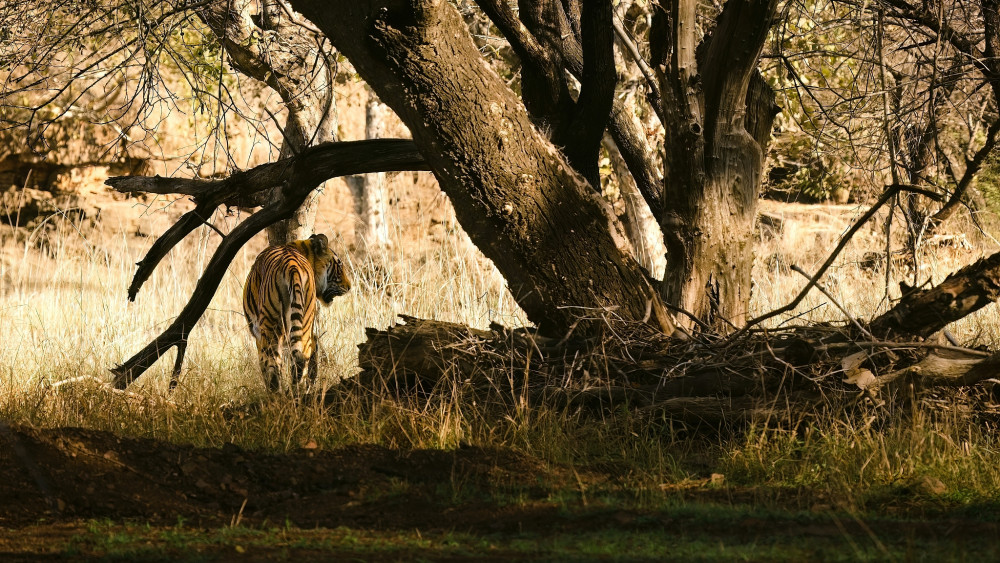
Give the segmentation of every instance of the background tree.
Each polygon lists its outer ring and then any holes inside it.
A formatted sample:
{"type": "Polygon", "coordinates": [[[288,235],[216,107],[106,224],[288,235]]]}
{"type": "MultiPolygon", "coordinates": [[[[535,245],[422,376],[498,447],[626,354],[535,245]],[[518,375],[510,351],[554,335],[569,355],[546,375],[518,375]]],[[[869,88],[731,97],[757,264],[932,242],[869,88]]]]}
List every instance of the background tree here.
{"type": "MultiPolygon", "coordinates": [[[[290,157],[306,147],[337,140],[337,117],[334,81],[336,55],[320,33],[291,9],[284,0],[242,0],[235,2],[211,2],[196,10],[197,15],[207,24],[230,57],[230,61],[236,70],[267,85],[278,93],[287,111],[287,116],[282,132],[283,141],[278,158],[290,157]]],[[[306,238],[312,233],[322,187],[290,217],[267,228],[269,244],[281,244],[306,238]]],[[[280,193],[272,192],[268,197],[272,201],[280,197],[280,193]]]]}
{"type": "MultiPolygon", "coordinates": [[[[358,246],[368,250],[386,249],[391,243],[386,218],[387,210],[386,173],[373,173],[369,174],[350,176],[345,179],[353,194],[355,202],[355,210],[358,217],[358,246]]],[[[365,137],[369,140],[386,137],[386,119],[389,112],[388,108],[380,102],[370,88],[366,88],[365,119],[365,137]]]]}
{"type": "Polygon", "coordinates": [[[792,161],[777,171],[814,196],[824,197],[849,185],[859,200],[888,184],[916,185],[935,195],[902,194],[896,206],[903,211],[910,259],[916,267],[920,242],[941,227],[963,205],[982,206],[984,197],[975,195],[975,179],[998,141],[997,68],[990,46],[999,31],[989,15],[996,10],[989,2],[933,2],[918,5],[899,0],[888,0],[866,6],[853,2],[801,2],[790,6],[800,17],[781,20],[780,38],[769,61],[768,73],[789,110],[780,123],[787,135],[779,136],[779,160],[792,161]]]}
{"type": "MultiPolygon", "coordinates": [[[[313,144],[336,140],[337,120],[334,88],[335,54],[319,33],[280,0],[186,3],[159,2],[143,3],[98,2],[84,7],[58,2],[14,2],[6,4],[2,15],[8,33],[4,50],[9,68],[2,93],[5,130],[26,130],[29,150],[44,153],[54,148],[53,138],[66,122],[115,123],[118,135],[104,136],[103,145],[94,148],[109,162],[118,158],[157,159],[158,128],[171,113],[207,114],[206,133],[196,146],[187,148],[185,163],[197,175],[219,175],[218,166],[240,169],[228,145],[234,116],[252,125],[268,139],[263,120],[240,111],[240,101],[247,99],[247,87],[225,70],[229,66],[277,92],[288,115],[281,127],[279,158],[292,155],[313,144]]],[[[305,237],[312,232],[319,192],[290,218],[268,228],[272,244],[305,237]]],[[[253,207],[279,195],[274,193],[241,203],[253,207]]]]}

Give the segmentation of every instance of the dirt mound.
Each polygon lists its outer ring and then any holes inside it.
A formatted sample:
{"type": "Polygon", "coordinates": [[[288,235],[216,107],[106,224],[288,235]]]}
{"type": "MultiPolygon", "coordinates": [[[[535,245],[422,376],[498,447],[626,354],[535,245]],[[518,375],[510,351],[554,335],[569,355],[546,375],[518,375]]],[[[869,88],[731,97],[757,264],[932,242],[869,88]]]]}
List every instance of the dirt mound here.
{"type": "Polygon", "coordinates": [[[247,451],[230,444],[213,450],[152,440],[119,437],[105,432],[80,429],[39,430],[20,428],[0,431],[0,527],[18,527],[45,519],[50,522],[97,518],[132,519],[149,523],[176,524],[179,519],[199,525],[220,525],[234,523],[291,522],[301,527],[350,525],[374,529],[469,529],[482,527],[499,531],[508,526],[521,527],[526,516],[544,518],[550,507],[533,516],[520,505],[515,516],[497,498],[541,499],[577,477],[507,450],[470,447],[452,451],[429,450],[395,451],[373,445],[354,445],[331,451],[309,449],[278,455],[247,451]]]}

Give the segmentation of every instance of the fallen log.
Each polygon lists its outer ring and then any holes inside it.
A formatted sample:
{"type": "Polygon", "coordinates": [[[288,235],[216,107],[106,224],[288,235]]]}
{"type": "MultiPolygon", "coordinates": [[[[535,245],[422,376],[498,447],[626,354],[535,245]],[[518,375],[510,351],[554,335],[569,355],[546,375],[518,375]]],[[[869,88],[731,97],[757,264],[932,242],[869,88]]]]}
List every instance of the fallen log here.
{"type": "Polygon", "coordinates": [[[626,408],[639,416],[711,428],[752,423],[797,423],[820,412],[841,412],[845,405],[871,397],[879,404],[913,396],[912,392],[942,387],[968,386],[994,376],[1000,366],[1000,355],[986,356],[983,352],[927,342],[898,342],[886,341],[821,343],[849,333],[848,328],[807,327],[757,334],[742,340],[740,347],[719,348],[667,339],[622,339],[620,332],[578,341],[558,341],[535,334],[531,329],[510,330],[496,325],[485,331],[454,323],[402,316],[402,322],[383,330],[367,328],[367,340],[359,345],[360,374],[351,384],[374,390],[373,396],[417,397],[427,400],[437,395],[452,397],[456,391],[479,404],[543,406],[595,414],[626,408]]]}
{"type": "Polygon", "coordinates": [[[995,354],[985,359],[981,357],[946,351],[934,351],[915,364],[877,378],[871,387],[874,391],[889,390],[896,391],[909,388],[917,390],[938,387],[960,387],[972,385],[989,378],[994,378],[1000,375],[1000,354],[995,354]]]}

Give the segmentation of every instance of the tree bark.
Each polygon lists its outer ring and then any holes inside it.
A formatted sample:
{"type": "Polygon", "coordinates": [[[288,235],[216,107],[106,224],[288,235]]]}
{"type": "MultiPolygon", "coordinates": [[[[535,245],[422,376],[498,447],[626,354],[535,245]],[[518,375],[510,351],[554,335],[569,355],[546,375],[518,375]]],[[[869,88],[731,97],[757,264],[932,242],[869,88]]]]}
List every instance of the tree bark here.
{"type": "Polygon", "coordinates": [[[667,150],[665,162],[665,212],[661,220],[668,252],[666,273],[661,290],[665,300],[691,313],[719,331],[745,323],[750,296],[753,253],[752,237],[764,158],[760,138],[771,129],[774,101],[762,88],[749,89],[776,6],[775,0],[731,0],[726,3],[713,35],[702,48],[696,48],[696,1],[675,0],[656,9],[650,40],[663,95],[667,150]]]}
{"type": "Polygon", "coordinates": [[[548,334],[564,334],[573,329],[587,333],[606,323],[620,320],[631,322],[644,321],[669,333],[674,327],[657,294],[637,263],[627,253],[628,245],[611,210],[532,123],[518,98],[482,59],[456,10],[448,2],[372,0],[335,6],[313,0],[296,0],[293,4],[324,32],[383,100],[402,118],[456,209],[456,215],[474,243],[498,266],[528,318],[548,334]]]}

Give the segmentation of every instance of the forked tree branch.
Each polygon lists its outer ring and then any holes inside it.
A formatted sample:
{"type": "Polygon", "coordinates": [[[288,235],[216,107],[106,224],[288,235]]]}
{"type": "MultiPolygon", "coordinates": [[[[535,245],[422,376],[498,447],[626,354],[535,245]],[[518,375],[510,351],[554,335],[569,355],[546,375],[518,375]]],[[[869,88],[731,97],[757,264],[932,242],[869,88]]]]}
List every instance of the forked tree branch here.
{"type": "Polygon", "coordinates": [[[411,140],[403,139],[374,139],[361,141],[324,143],[304,150],[297,156],[258,166],[252,169],[236,173],[224,179],[210,181],[197,179],[152,177],[112,177],[105,182],[119,192],[191,195],[197,204],[195,209],[187,213],[159,237],[142,260],[129,288],[129,300],[134,301],[138,291],[169,251],[196,228],[205,222],[219,205],[240,205],[254,194],[288,182],[294,170],[303,170],[303,181],[320,183],[334,177],[365,173],[410,170],[427,170],[427,165],[411,140]]]}
{"type": "Polygon", "coordinates": [[[536,39],[519,20],[506,0],[477,0],[477,3],[490,20],[495,24],[520,59],[537,63],[546,59],[547,55],[545,50],[536,39]]]}
{"type": "MultiPolygon", "coordinates": [[[[225,238],[216,250],[197,284],[192,296],[179,315],[167,329],[141,350],[128,360],[111,370],[114,377],[114,388],[123,389],[141,375],[172,347],[177,346],[179,355],[186,344],[188,335],[209,305],[229,265],[240,249],[255,235],[270,225],[290,216],[317,184],[306,189],[290,190],[281,201],[271,203],[239,225],[225,238]]],[[[175,365],[172,380],[176,379],[179,366],[175,365]]]]}
{"type": "MultiPolygon", "coordinates": [[[[540,68],[546,67],[553,58],[560,58],[566,70],[579,80],[583,80],[584,60],[580,38],[570,34],[561,38],[562,44],[551,43],[546,46],[553,51],[548,51],[518,18],[504,0],[477,0],[478,4],[511,45],[522,62],[540,68]]],[[[662,186],[649,156],[650,150],[643,132],[631,119],[631,111],[621,100],[614,96],[611,113],[607,127],[643,197],[656,217],[662,214],[662,186]]],[[[657,105],[654,109],[662,122],[662,108],[657,105]]]]}
{"type": "Polygon", "coordinates": [[[885,0],[884,4],[890,8],[886,14],[890,17],[906,20],[920,25],[939,35],[970,61],[977,68],[989,77],[991,70],[986,63],[986,56],[979,48],[976,42],[951,25],[947,20],[940,19],[938,15],[922,7],[910,3],[905,0],[885,0]]]}
{"type": "Polygon", "coordinates": [[[198,205],[194,210],[186,214],[160,237],[142,261],[129,289],[130,300],[134,298],[139,289],[165,255],[188,234],[205,221],[214,209],[227,201],[282,185],[282,196],[252,215],[223,238],[198,282],[192,296],[179,315],[168,328],[134,356],[112,370],[115,388],[123,389],[141,375],[171,348],[178,347],[178,357],[175,363],[172,386],[179,373],[188,336],[210,303],[229,265],[240,249],[255,235],[272,224],[289,217],[318,185],[333,177],[363,173],[408,170],[428,170],[427,164],[411,141],[399,139],[377,139],[364,141],[328,143],[307,149],[297,156],[235,174],[223,180],[210,181],[153,177],[114,177],[106,182],[118,191],[193,195],[198,205]]]}
{"type": "Polygon", "coordinates": [[[199,203],[195,209],[184,214],[175,224],[170,227],[156,240],[142,260],[137,263],[138,267],[128,289],[128,301],[134,302],[139,290],[152,274],[156,267],[169,251],[188,235],[205,222],[211,215],[218,204],[213,205],[209,203],[199,203]]]}

